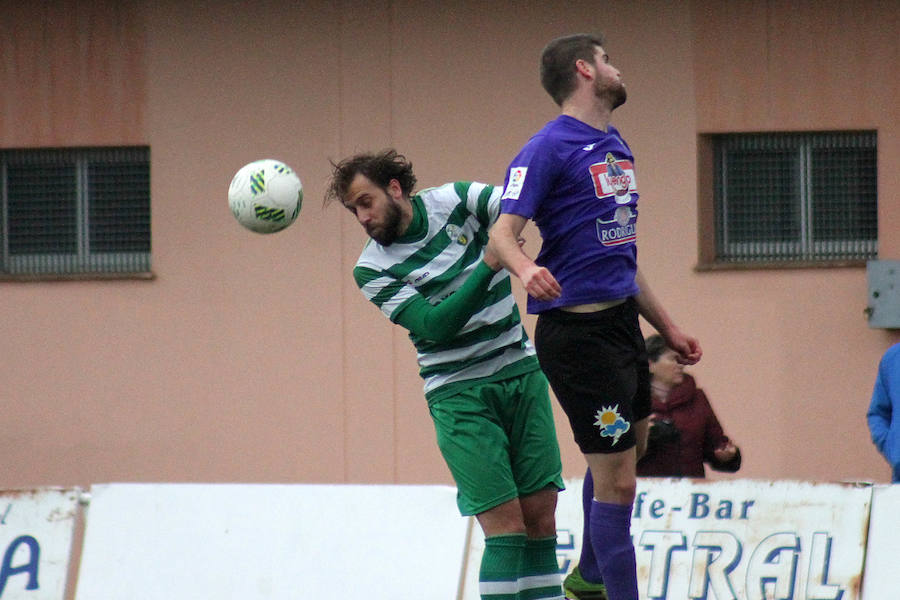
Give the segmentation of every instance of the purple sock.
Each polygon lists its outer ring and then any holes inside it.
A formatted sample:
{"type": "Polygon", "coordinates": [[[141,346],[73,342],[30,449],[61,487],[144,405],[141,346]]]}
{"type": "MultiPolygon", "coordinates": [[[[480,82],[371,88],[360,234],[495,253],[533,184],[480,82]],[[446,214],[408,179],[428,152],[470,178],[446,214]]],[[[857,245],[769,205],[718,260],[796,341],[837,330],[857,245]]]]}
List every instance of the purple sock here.
{"type": "Polygon", "coordinates": [[[583,579],[589,582],[596,583],[602,583],[602,577],[599,569],[591,542],[590,519],[594,488],[592,476],[590,469],[588,468],[584,479],[583,488],[583,520],[584,524],[579,569],[583,579]]]}
{"type": "Polygon", "coordinates": [[[635,553],[630,533],[632,506],[598,502],[594,499],[590,514],[590,534],[597,565],[607,589],[607,594],[610,600],[638,600],[635,553]]]}

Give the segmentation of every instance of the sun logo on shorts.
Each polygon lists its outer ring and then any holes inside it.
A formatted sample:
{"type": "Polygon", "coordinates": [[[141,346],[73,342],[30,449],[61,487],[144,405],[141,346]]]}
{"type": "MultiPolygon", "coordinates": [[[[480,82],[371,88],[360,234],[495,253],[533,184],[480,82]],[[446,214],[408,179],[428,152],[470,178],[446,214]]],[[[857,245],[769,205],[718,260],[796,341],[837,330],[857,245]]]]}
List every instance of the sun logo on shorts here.
{"type": "Polygon", "coordinates": [[[618,412],[618,405],[603,407],[595,414],[596,420],[594,424],[599,427],[601,436],[606,437],[613,437],[612,445],[616,444],[620,437],[630,429],[630,423],[624,420],[618,412]]]}

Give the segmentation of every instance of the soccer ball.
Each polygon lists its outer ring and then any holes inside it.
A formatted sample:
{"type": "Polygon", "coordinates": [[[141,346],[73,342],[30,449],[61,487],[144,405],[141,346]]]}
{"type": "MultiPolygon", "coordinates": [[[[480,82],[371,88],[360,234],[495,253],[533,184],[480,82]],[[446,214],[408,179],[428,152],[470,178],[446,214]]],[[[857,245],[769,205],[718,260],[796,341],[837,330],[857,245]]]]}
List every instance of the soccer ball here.
{"type": "Polygon", "coordinates": [[[239,169],[231,181],[228,193],[229,206],[237,221],[246,228],[257,233],[273,233],[283,230],[294,222],[300,212],[303,196],[302,184],[296,173],[288,166],[280,161],[272,159],[265,159],[252,162],[239,169]]]}

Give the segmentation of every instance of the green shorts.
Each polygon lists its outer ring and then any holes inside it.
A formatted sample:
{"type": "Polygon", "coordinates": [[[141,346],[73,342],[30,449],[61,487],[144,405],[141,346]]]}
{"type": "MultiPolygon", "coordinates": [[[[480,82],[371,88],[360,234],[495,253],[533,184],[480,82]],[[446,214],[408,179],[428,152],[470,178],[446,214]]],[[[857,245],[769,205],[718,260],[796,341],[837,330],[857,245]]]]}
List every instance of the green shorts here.
{"type": "Polygon", "coordinates": [[[529,495],[551,485],[564,490],[561,461],[546,378],[539,369],[521,375],[492,382],[475,383],[454,395],[444,397],[432,403],[430,410],[435,426],[438,445],[457,485],[457,502],[463,516],[478,514],[515,498],[529,495]]]}

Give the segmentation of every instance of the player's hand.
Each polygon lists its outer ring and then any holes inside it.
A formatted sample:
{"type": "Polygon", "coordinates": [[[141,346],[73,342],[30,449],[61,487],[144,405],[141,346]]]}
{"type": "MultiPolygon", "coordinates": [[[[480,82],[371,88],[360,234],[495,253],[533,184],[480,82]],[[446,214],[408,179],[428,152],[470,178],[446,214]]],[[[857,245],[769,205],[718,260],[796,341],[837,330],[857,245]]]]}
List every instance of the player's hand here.
{"type": "Polygon", "coordinates": [[[520,277],[527,293],[538,300],[546,301],[558,298],[561,294],[561,287],[557,281],[550,272],[544,267],[532,265],[523,272],[520,277]]]}
{"type": "Polygon", "coordinates": [[[496,253],[495,253],[491,244],[487,244],[485,248],[484,253],[482,258],[489,268],[495,272],[499,271],[502,267],[499,258],[496,253]]]}
{"type": "Polygon", "coordinates": [[[664,336],[667,346],[676,352],[676,359],[680,364],[687,365],[692,365],[697,363],[702,357],[702,350],[697,339],[684,333],[677,329],[673,329],[664,336]]]}

